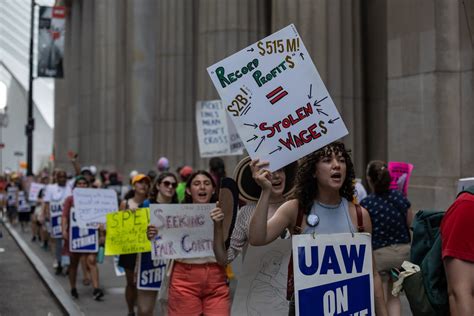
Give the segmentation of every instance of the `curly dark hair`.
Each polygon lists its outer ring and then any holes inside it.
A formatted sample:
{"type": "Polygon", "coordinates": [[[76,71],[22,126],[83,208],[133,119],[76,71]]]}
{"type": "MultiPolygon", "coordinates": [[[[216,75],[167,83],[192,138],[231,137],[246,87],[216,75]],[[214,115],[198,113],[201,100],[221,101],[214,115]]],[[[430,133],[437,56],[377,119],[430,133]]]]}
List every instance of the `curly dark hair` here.
{"type": "Polygon", "coordinates": [[[332,155],[332,153],[341,154],[345,158],[346,164],[346,176],[343,184],[338,193],[349,201],[353,201],[355,176],[354,166],[351,159],[349,150],[347,150],[342,142],[336,141],[304,157],[299,161],[295,179],[295,185],[291,197],[298,200],[298,204],[300,209],[304,210],[304,214],[308,215],[315,199],[318,194],[317,182],[314,176],[316,172],[316,164],[323,158],[332,155]]]}
{"type": "MultiPolygon", "coordinates": [[[[175,182],[178,183],[177,177],[174,173],[166,171],[164,171],[158,176],[154,182],[152,187],[151,188],[149,197],[150,201],[150,203],[157,203],[157,200],[159,191],[157,187],[166,177],[170,177],[174,178],[175,182]]],[[[171,203],[178,203],[178,199],[176,191],[172,198],[171,203]]]]}
{"type": "MultiPolygon", "coordinates": [[[[216,189],[216,184],[212,177],[210,173],[204,170],[198,170],[192,174],[188,179],[186,183],[186,189],[190,188],[191,184],[195,177],[199,175],[203,175],[209,178],[211,182],[214,189],[216,189]]],[[[185,191],[185,196],[184,203],[193,203],[191,195],[190,195],[186,192],[185,191]]],[[[217,194],[214,192],[211,197],[211,199],[209,203],[215,203],[218,199],[217,194]]]]}

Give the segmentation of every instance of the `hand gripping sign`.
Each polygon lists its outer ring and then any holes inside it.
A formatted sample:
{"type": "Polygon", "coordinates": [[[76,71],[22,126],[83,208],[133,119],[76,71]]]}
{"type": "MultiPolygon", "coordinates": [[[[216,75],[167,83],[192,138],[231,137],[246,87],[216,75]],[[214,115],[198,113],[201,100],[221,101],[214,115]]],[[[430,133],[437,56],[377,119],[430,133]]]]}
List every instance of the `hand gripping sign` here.
{"type": "Polygon", "coordinates": [[[214,256],[213,247],[213,222],[209,215],[210,211],[215,207],[215,204],[150,204],[150,223],[156,226],[158,230],[158,234],[152,242],[152,259],[170,259],[197,258],[214,256]]]}
{"type": "Polygon", "coordinates": [[[374,311],[371,236],[365,233],[344,233],[340,234],[321,234],[317,235],[307,234],[297,235],[292,237],[294,279],[295,289],[295,301],[296,315],[375,315],[374,311]]]}
{"type": "Polygon", "coordinates": [[[270,162],[270,171],[274,171],[348,134],[347,130],[294,25],[289,25],[283,29],[217,63],[211,66],[207,70],[224,104],[225,109],[232,119],[251,159],[259,158],[270,162]]]}

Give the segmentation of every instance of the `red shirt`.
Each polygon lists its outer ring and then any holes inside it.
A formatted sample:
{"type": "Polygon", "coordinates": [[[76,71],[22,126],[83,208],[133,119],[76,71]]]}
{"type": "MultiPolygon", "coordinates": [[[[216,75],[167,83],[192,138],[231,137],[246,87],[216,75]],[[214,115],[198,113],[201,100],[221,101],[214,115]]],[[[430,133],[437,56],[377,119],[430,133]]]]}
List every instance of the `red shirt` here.
{"type": "Polygon", "coordinates": [[[474,263],[474,194],[464,193],[463,192],[449,208],[443,218],[440,229],[441,230],[442,246],[442,258],[450,257],[474,263]]]}

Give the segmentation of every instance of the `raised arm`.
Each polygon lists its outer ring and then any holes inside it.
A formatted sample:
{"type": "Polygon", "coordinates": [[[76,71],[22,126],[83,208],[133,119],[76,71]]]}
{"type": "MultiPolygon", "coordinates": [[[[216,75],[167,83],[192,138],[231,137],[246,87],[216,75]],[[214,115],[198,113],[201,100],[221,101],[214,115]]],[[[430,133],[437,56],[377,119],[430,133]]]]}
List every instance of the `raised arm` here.
{"type": "Polygon", "coordinates": [[[265,245],[275,240],[284,232],[286,228],[291,227],[294,220],[292,214],[297,212],[297,200],[292,200],[287,202],[280,206],[270,220],[267,221],[268,213],[268,201],[270,193],[265,189],[264,189],[257,204],[255,211],[250,222],[249,233],[249,241],[251,245],[258,246],[265,245]]]}
{"type": "Polygon", "coordinates": [[[214,223],[214,233],[213,248],[216,260],[219,265],[224,266],[227,264],[227,252],[225,248],[224,231],[223,226],[224,214],[220,206],[218,201],[215,208],[210,212],[210,216],[214,223]]]}

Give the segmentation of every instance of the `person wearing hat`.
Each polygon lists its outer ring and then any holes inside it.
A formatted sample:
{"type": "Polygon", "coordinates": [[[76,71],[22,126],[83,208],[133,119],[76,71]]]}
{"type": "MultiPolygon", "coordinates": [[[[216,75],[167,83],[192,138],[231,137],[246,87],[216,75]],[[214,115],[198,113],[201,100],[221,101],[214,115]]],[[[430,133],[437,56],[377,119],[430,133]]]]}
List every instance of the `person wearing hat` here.
{"type": "MultiPolygon", "coordinates": [[[[164,171],[156,179],[150,191],[150,203],[155,204],[174,204],[178,203],[176,191],[177,183],[177,178],[173,173],[164,171]]],[[[137,300],[138,316],[144,316],[153,315],[154,313],[158,291],[150,289],[145,290],[141,289],[137,289],[137,300]]],[[[142,264],[147,264],[148,267],[152,265],[151,251],[147,253],[142,253],[140,257],[141,262],[136,263],[143,266],[142,264]]],[[[143,274],[136,276],[139,280],[144,274],[148,274],[149,271],[146,270],[141,272],[143,274]]]]}
{"type": "MultiPolygon", "coordinates": [[[[134,210],[140,208],[149,207],[149,202],[148,198],[151,182],[149,177],[144,174],[139,173],[132,177],[131,183],[133,188],[129,198],[122,201],[119,208],[121,210],[134,210]]],[[[136,302],[137,292],[136,285],[134,280],[134,276],[137,254],[127,254],[125,255],[120,255],[118,263],[119,266],[125,269],[126,279],[125,297],[128,308],[128,315],[130,316],[135,315],[134,308],[136,302]]]]}
{"type": "MultiPolygon", "coordinates": [[[[214,228],[214,242],[213,247],[217,262],[223,267],[233,261],[244,248],[248,246],[249,242],[249,236],[248,236],[250,220],[261,195],[261,188],[254,179],[255,174],[261,169],[267,167],[268,163],[257,160],[250,160],[249,156],[239,162],[234,171],[234,175],[239,191],[240,198],[248,203],[238,211],[234,229],[231,236],[229,248],[225,250],[225,241],[228,237],[223,235],[223,227],[224,213],[220,207],[217,207],[211,211],[211,217],[215,223],[214,228]]],[[[271,192],[268,203],[268,219],[272,217],[279,206],[281,206],[285,200],[285,194],[291,190],[295,171],[295,164],[291,164],[272,173],[271,192]]]]}
{"type": "Polygon", "coordinates": [[[160,173],[169,170],[169,160],[165,157],[160,157],[158,161],[157,162],[157,168],[160,173]]]}
{"type": "Polygon", "coordinates": [[[186,165],[181,168],[180,167],[179,174],[181,181],[178,185],[176,189],[176,193],[178,198],[178,202],[181,203],[184,201],[185,195],[185,191],[186,183],[189,177],[193,172],[193,168],[189,166],[186,165]]]}

